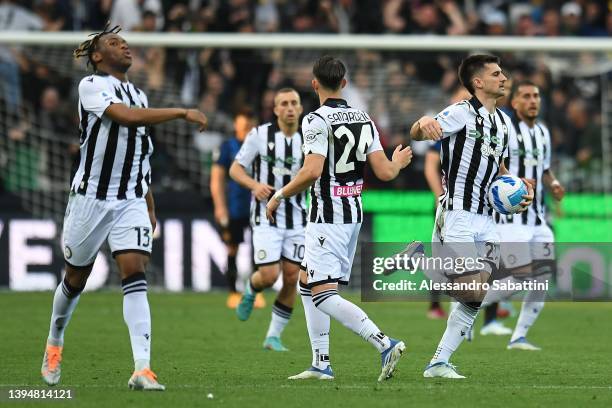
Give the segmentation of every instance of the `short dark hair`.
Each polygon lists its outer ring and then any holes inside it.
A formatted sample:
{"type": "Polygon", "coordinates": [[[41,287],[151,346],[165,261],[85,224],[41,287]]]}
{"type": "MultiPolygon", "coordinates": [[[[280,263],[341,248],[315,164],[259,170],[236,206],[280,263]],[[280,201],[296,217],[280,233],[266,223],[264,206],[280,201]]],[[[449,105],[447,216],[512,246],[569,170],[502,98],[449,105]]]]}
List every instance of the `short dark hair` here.
{"type": "Polygon", "coordinates": [[[284,87],[279,89],[274,93],[276,94],[285,93],[294,92],[298,94],[299,96],[299,92],[297,92],[297,90],[291,87],[284,87]]]}
{"type": "Polygon", "coordinates": [[[249,120],[254,120],[255,118],[255,114],[253,110],[253,109],[248,106],[243,106],[235,112],[234,119],[238,118],[239,117],[244,117],[249,120]]]}
{"type": "Polygon", "coordinates": [[[497,56],[485,54],[476,54],[463,59],[458,70],[458,75],[461,83],[473,96],[475,92],[472,82],[472,80],[476,73],[484,68],[486,64],[493,63],[500,65],[500,60],[497,56]]]}
{"type": "Polygon", "coordinates": [[[523,86],[533,86],[537,88],[540,88],[534,82],[530,80],[525,79],[523,80],[517,81],[513,84],[509,100],[512,101],[518,92],[519,88],[523,86]]]}
{"type": "Polygon", "coordinates": [[[339,89],[346,73],[346,67],[342,61],[329,55],[325,55],[316,61],[313,67],[313,74],[322,86],[330,90],[334,91],[339,89]]]}

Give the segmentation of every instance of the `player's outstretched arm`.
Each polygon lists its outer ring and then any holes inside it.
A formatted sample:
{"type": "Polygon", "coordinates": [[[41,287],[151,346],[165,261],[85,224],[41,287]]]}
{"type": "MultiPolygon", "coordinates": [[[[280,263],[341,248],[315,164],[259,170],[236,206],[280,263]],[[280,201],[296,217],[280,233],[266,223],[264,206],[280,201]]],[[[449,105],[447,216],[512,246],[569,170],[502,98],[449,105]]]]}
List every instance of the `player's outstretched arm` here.
{"type": "Polygon", "coordinates": [[[153,125],[177,119],[183,119],[187,121],[198,125],[200,132],[204,130],[207,124],[207,118],[203,113],[195,109],[173,108],[130,108],[124,104],[114,103],[105,108],[104,115],[123,126],[133,127],[134,126],[140,126],[153,125]]]}
{"type": "Polygon", "coordinates": [[[281,189],[277,191],[267,205],[266,211],[266,215],[269,220],[274,220],[274,213],[283,199],[293,196],[305,190],[315,182],[321,175],[325,161],[325,156],[315,153],[311,153],[306,156],[302,167],[291,181],[281,189]]]}
{"type": "Polygon", "coordinates": [[[264,200],[268,199],[274,188],[266,184],[259,183],[248,174],[245,169],[238,161],[234,160],[230,168],[229,174],[231,178],[245,188],[249,189],[258,200],[264,200]]]}
{"type": "Polygon", "coordinates": [[[442,136],[443,132],[441,126],[436,119],[428,116],[423,116],[412,125],[410,132],[411,139],[416,141],[429,140],[439,140],[442,136]]]}
{"type": "Polygon", "coordinates": [[[412,158],[412,152],[410,147],[408,146],[402,149],[402,145],[398,145],[394,150],[391,161],[386,156],[384,152],[380,149],[367,155],[368,161],[374,172],[377,178],[383,181],[390,181],[394,179],[398,176],[400,170],[406,167],[410,162],[412,158]]]}

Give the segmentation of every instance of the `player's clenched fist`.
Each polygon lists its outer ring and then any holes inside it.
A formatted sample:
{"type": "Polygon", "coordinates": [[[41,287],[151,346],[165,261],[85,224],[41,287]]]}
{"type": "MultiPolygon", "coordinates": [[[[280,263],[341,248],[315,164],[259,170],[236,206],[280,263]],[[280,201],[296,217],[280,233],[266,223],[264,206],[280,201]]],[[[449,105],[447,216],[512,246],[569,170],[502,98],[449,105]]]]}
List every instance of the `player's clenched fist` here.
{"type": "Polygon", "coordinates": [[[260,183],[258,183],[252,190],[253,193],[257,199],[261,201],[266,200],[268,199],[274,188],[266,184],[260,183]]]}
{"type": "Polygon", "coordinates": [[[395,149],[392,155],[392,162],[398,163],[401,169],[405,168],[411,161],[412,157],[412,149],[408,146],[402,149],[402,145],[400,143],[395,149]]]}
{"type": "Polygon", "coordinates": [[[206,128],[207,124],[207,118],[204,113],[201,112],[195,109],[187,109],[185,115],[185,120],[191,123],[196,123],[199,127],[199,131],[201,132],[202,131],[206,128]]]}
{"type": "Polygon", "coordinates": [[[425,116],[417,121],[422,133],[426,139],[433,140],[439,140],[442,135],[442,128],[438,122],[438,121],[433,118],[425,116]]]}

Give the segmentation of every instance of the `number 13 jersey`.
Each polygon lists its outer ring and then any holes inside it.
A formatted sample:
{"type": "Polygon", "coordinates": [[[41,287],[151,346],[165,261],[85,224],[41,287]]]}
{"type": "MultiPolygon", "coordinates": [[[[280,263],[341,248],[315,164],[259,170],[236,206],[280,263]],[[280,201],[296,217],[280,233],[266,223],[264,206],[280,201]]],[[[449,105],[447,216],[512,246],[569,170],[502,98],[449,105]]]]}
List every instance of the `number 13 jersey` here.
{"type": "Polygon", "coordinates": [[[382,149],[377,129],[367,113],[350,107],[345,100],[328,98],[320,108],[303,118],[302,127],[304,140],[303,151],[305,156],[312,153],[324,156],[325,160],[322,173],[311,188],[311,199],[309,213],[309,222],[314,223],[343,224],[360,223],[363,218],[361,196],[366,156],[371,153],[382,149]]]}

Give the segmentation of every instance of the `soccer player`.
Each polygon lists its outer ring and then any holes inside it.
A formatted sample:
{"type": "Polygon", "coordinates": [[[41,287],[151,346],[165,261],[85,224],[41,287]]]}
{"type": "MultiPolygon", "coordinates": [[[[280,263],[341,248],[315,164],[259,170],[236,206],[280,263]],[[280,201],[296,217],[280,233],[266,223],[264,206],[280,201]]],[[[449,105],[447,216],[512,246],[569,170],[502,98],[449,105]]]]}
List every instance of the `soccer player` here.
{"type": "MultiPolygon", "coordinates": [[[[491,182],[498,174],[509,174],[503,163],[503,157],[507,152],[509,134],[512,130],[510,118],[496,107],[496,100],[504,95],[506,78],[499,65],[499,58],[491,55],[474,55],[464,59],[459,68],[459,78],[462,84],[471,94],[472,98],[449,106],[433,118],[426,115],[414,123],[410,133],[413,140],[441,140],[441,158],[444,192],[439,204],[432,239],[434,245],[445,249],[459,248],[460,255],[475,260],[479,258],[486,260],[484,270],[445,271],[445,279],[453,283],[464,284],[486,282],[499,261],[499,237],[492,215],[493,210],[487,198],[488,189],[491,182]]],[[[456,291],[453,295],[460,303],[449,315],[447,327],[434,355],[424,372],[424,377],[464,378],[449,361],[452,354],[458,347],[473,324],[484,296],[482,286],[472,291],[456,291]]],[[[529,191],[521,204],[526,208],[533,200],[533,188],[525,181],[529,191]]]]}
{"type": "Polygon", "coordinates": [[[236,288],[237,271],[236,258],[239,244],[244,241],[244,231],[249,225],[250,191],[231,179],[226,181],[230,167],[244,140],[254,125],[254,118],[252,112],[246,109],[238,112],[234,118],[234,126],[235,136],[224,142],[221,146],[218,158],[211,168],[211,174],[210,189],[214,205],[214,217],[222,232],[222,239],[226,244],[228,253],[226,277],[230,292],[227,301],[227,307],[233,309],[237,307],[241,297],[236,288]]]}
{"type": "Polygon", "coordinates": [[[277,120],[257,127],[248,134],[230,169],[230,176],[237,182],[252,192],[251,209],[251,219],[254,259],[257,270],[249,279],[240,303],[235,311],[239,319],[244,322],[250,317],[256,296],[259,292],[274,285],[282,270],[283,285],[272,308],[272,317],[263,345],[265,349],[276,351],[288,351],[279,338],[290,319],[295,301],[299,267],[304,255],[304,227],[306,223],[306,210],[305,195],[300,195],[290,199],[283,200],[277,220],[269,222],[265,216],[265,203],[275,191],[279,190],[295,176],[303,162],[302,137],[299,127],[299,120],[303,110],[298,92],[291,88],[282,88],[276,94],[274,100],[274,110],[277,120]],[[252,175],[247,174],[247,169],[252,170],[252,175]]]}
{"type": "MultiPolygon", "coordinates": [[[[504,280],[533,280],[537,282],[543,282],[550,279],[555,268],[554,251],[554,234],[546,222],[546,210],[544,202],[544,187],[548,188],[556,200],[562,200],[565,190],[550,169],[552,147],[550,133],[546,126],[537,120],[541,104],[539,89],[534,83],[524,80],[514,84],[511,96],[511,104],[516,116],[511,120],[516,131],[509,140],[509,156],[507,160],[507,169],[520,177],[526,177],[535,186],[534,201],[527,211],[517,215],[501,215],[496,212],[495,217],[500,235],[507,238],[508,244],[501,244],[501,260],[506,272],[511,276],[504,280]]],[[[526,338],[528,331],[538,317],[544,305],[546,292],[533,290],[526,293],[517,323],[507,348],[523,350],[540,350],[540,348],[530,343],[526,338]]],[[[495,293],[491,291],[484,300],[496,301],[504,292],[495,293]]]]}
{"type": "Polygon", "coordinates": [[[303,192],[310,186],[311,200],[306,235],[306,250],[303,269],[300,273],[300,289],[313,355],[312,366],[307,370],[288,379],[334,379],[330,364],[329,349],[330,316],[334,318],[375,347],[381,353],[382,365],[379,381],[390,378],[405,347],[404,342],[386,337],[362,309],[338,295],[338,284],[348,284],[363,216],[361,201],[365,163],[367,159],[377,177],[384,181],[393,180],[412,159],[411,148],[398,146],[393,153],[392,160],[388,160],[382,149],[376,127],[366,112],[349,107],[346,101],[341,98],[341,91],[346,84],[346,67],[341,61],[330,56],[324,56],[314,63],[312,85],[320,100],[321,107],[304,118],[302,124],[305,158],[303,167],[292,181],[277,191],[267,205],[266,215],[272,222],[280,216],[278,209],[284,201],[303,192]]]}
{"type": "Polygon", "coordinates": [[[118,35],[119,26],[109,29],[108,24],[103,32],[95,34],[74,51],[75,58],[86,57],[95,73],[82,79],[78,87],[80,124],[80,163],[72,182],[64,223],[63,240],[66,274],[55,291],[49,333],[42,365],[42,378],[49,385],[56,385],[60,380],[64,333],[77,304],[101,245],[107,240],[118,267],[122,281],[123,295],[123,316],[129,332],[135,367],[128,384],[131,389],[144,390],[165,390],[150,367],[151,333],[151,321],[145,272],[152,248],[152,237],[156,222],[154,202],[151,189],[151,168],[149,160],[153,147],[148,126],[176,119],[183,119],[204,128],[207,122],[205,115],[197,110],[178,108],[150,109],[145,93],[129,81],[127,73],[132,63],[132,57],[127,42],[118,35]]]}

